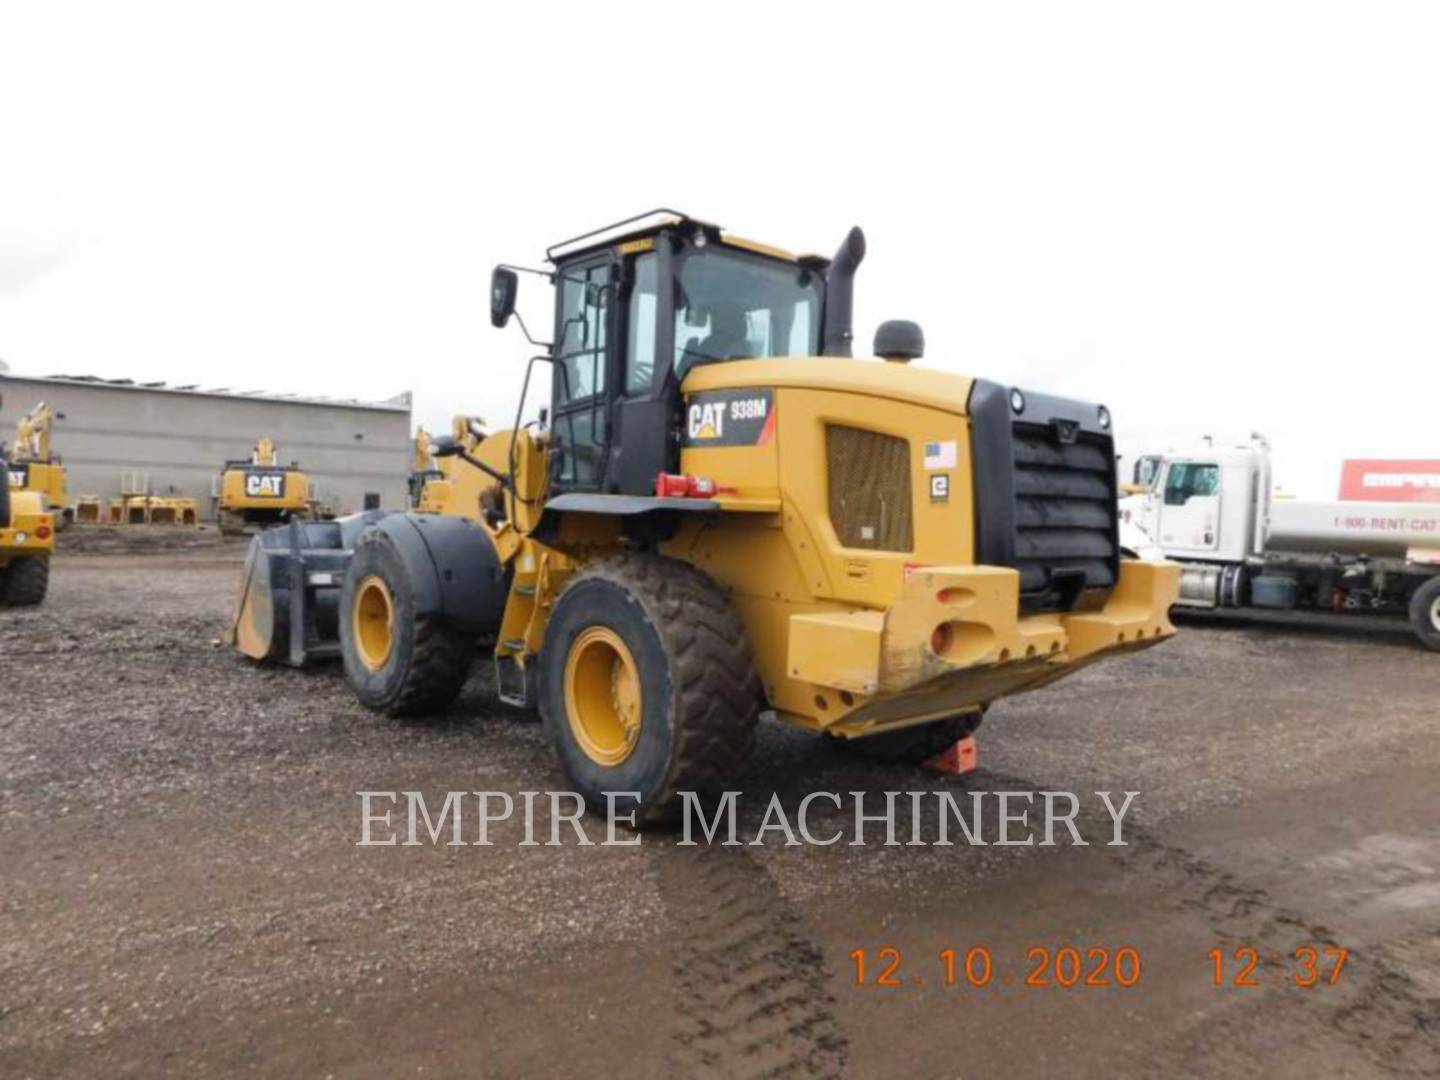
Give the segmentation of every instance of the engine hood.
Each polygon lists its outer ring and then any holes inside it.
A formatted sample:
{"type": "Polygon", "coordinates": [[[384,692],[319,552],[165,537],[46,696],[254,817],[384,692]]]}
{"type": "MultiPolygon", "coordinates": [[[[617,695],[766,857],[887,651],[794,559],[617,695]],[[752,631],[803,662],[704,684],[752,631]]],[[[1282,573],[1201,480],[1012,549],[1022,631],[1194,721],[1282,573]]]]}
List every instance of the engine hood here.
{"type": "Polygon", "coordinates": [[[848,393],[912,403],[946,410],[964,416],[974,380],[967,376],[875,360],[828,357],[796,357],[734,361],[701,365],[688,372],[681,385],[685,394],[711,390],[771,387],[788,387],[848,393]]]}

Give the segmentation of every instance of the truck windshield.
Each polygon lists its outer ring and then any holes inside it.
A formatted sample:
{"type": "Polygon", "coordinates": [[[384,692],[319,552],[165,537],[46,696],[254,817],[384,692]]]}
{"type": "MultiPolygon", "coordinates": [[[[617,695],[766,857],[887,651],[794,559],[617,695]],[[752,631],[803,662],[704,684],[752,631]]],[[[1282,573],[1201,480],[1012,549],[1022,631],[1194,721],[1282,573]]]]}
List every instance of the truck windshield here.
{"type": "Polygon", "coordinates": [[[739,359],[817,355],[819,348],[822,283],[819,275],[805,268],[769,258],[749,255],[714,244],[688,251],[679,265],[675,311],[675,369],[681,376],[692,364],[739,359]]]}

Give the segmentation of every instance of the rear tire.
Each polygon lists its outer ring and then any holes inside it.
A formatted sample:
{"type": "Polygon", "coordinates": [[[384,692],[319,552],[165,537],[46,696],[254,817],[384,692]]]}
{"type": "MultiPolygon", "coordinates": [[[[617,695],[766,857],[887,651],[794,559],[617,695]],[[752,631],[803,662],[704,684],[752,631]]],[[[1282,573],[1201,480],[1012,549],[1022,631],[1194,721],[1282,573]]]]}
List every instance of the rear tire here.
{"type": "Polygon", "coordinates": [[[639,793],[614,800],[616,816],[635,812],[638,826],[670,820],[679,810],[682,791],[712,792],[738,771],[750,752],[762,697],[739,617],[714,581],[689,564],[658,556],[636,554],[605,561],[582,572],[563,591],[549,622],[540,658],[539,700],[543,722],[568,780],[592,807],[606,809],[606,792],[639,793]]]}
{"type": "Polygon", "coordinates": [[[1410,619],[1416,633],[1422,643],[1432,650],[1440,651],[1440,575],[1424,583],[1413,595],[1410,607],[1410,619]]]}
{"type": "Polygon", "coordinates": [[[437,616],[416,616],[414,593],[402,557],[388,534],[372,530],[362,535],[346,573],[339,609],[340,640],[346,678],[363,705],[393,717],[419,715],[442,711],[456,699],[467,680],[476,651],[475,637],[460,631],[437,616]]]}
{"type": "Polygon", "coordinates": [[[3,593],[0,598],[8,607],[35,606],[42,603],[48,591],[50,560],[45,556],[14,557],[5,571],[3,581],[3,593]]]}
{"type": "Polygon", "coordinates": [[[843,750],[885,763],[907,765],[920,765],[948,749],[961,739],[973,733],[982,719],[983,713],[972,713],[913,726],[886,733],[855,739],[837,740],[843,750]]]}

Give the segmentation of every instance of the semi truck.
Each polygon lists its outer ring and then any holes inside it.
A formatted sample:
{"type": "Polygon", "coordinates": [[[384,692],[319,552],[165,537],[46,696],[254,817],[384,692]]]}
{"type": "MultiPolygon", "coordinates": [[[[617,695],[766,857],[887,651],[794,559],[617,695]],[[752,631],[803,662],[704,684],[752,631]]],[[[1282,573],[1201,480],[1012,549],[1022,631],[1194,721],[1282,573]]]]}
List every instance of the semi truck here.
{"type": "Polygon", "coordinates": [[[1181,563],[1180,607],[1361,612],[1408,618],[1422,643],[1440,652],[1440,502],[1321,502],[1290,499],[1274,495],[1271,448],[1263,436],[1253,435],[1247,444],[1230,448],[1212,446],[1140,456],[1134,466],[1133,483],[1139,491],[1121,499],[1121,544],[1141,557],[1163,558],[1181,563]]]}

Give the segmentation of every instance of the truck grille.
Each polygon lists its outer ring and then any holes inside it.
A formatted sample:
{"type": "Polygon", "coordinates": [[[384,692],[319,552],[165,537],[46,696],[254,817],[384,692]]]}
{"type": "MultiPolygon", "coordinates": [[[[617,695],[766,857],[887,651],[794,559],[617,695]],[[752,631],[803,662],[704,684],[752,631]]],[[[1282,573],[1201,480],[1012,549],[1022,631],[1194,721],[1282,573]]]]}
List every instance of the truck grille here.
{"type": "Polygon", "coordinates": [[[910,447],[907,440],[859,428],[833,424],[826,427],[826,440],[829,514],[840,542],[846,547],[900,552],[913,551],[913,518],[911,498],[910,447]]]}
{"type": "Polygon", "coordinates": [[[1113,441],[1107,436],[1078,433],[1074,442],[1062,442],[1050,427],[1016,422],[1013,431],[1015,515],[1015,566],[1021,573],[1021,593],[1048,600],[1036,606],[1048,607],[1061,597],[1043,597],[1063,584],[1056,575],[1083,573],[1082,589],[1111,588],[1116,581],[1118,548],[1116,537],[1117,498],[1114,486],[1113,441]]]}
{"type": "Polygon", "coordinates": [[[1118,507],[1112,436],[1098,406],[1035,394],[1014,394],[1022,409],[1017,415],[1009,388],[977,379],[972,390],[969,409],[975,480],[975,560],[979,564],[1013,567],[1020,573],[1020,606],[1024,611],[1063,611],[1096,604],[1117,583],[1119,568],[1118,507]]]}

